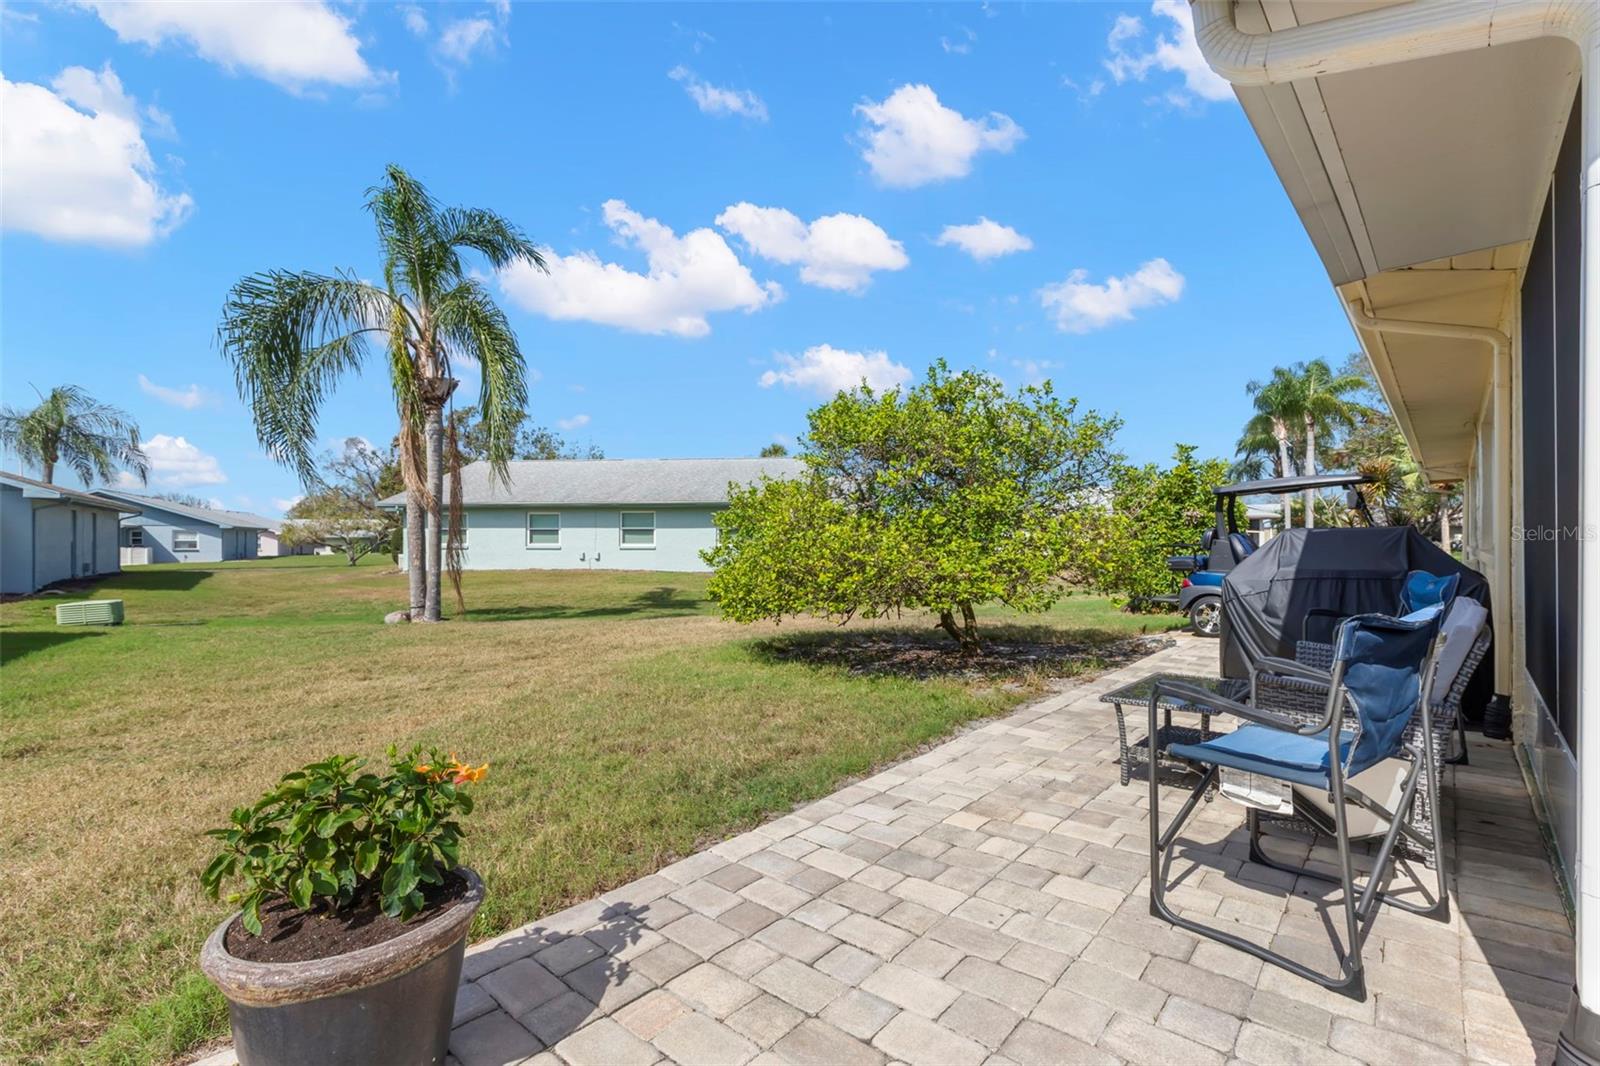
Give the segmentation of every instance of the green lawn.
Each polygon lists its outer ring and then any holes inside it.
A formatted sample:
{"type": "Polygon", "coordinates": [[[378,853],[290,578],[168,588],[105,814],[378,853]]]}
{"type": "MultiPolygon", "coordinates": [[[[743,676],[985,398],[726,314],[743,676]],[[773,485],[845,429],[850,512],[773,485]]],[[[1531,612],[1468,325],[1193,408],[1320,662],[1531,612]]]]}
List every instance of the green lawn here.
{"type": "MultiPolygon", "coordinates": [[[[943,648],[923,617],[841,630],[815,622],[741,628],[718,620],[699,576],[637,573],[468,573],[466,616],[441,626],[382,626],[381,615],[403,603],[404,580],[383,558],[349,569],[341,559],[300,557],[251,563],[143,567],[99,584],[91,594],[125,599],[128,625],[112,629],[56,629],[51,596],[0,605],[0,652],[7,796],[0,834],[7,889],[0,896],[0,1061],[162,1062],[227,1031],[225,1009],[193,965],[203,938],[226,909],[203,898],[195,877],[208,855],[202,834],[288,769],[338,750],[380,757],[387,744],[432,743],[491,765],[465,851],[491,890],[473,931],[485,937],[620,883],[893,759],[975,718],[1005,710],[1038,689],[1039,672],[903,676],[851,669],[852,641],[943,648]],[[809,646],[827,646],[836,658],[820,665],[809,646]]],[[[982,618],[996,636],[1065,644],[1074,655],[1052,673],[1096,668],[1098,651],[1120,636],[1174,625],[1172,617],[1126,616],[1098,597],[1071,595],[1049,614],[1025,620],[991,608],[982,618]]]]}

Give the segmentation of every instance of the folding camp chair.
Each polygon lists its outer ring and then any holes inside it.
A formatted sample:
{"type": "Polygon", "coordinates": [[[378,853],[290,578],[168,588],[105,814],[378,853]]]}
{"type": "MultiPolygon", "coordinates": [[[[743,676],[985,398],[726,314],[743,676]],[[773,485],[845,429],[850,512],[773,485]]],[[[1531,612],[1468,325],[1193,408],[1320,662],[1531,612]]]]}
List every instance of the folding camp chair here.
{"type": "MultiPolygon", "coordinates": [[[[1488,610],[1471,598],[1457,597],[1444,611],[1429,668],[1431,674],[1429,714],[1436,774],[1449,762],[1465,763],[1465,738],[1462,707],[1471,679],[1493,644],[1488,610]],[[1459,745],[1459,756],[1452,748],[1452,741],[1459,745]]],[[[1285,660],[1266,657],[1253,664],[1249,703],[1255,708],[1288,717],[1303,725],[1320,719],[1331,683],[1331,672],[1307,663],[1303,657],[1285,660]]],[[[1307,790],[1295,789],[1292,798],[1294,813],[1275,813],[1252,808],[1248,815],[1252,861],[1294,872],[1316,873],[1282,865],[1268,856],[1262,845],[1262,823],[1298,823],[1301,830],[1325,834],[1327,827],[1326,811],[1312,801],[1307,790]]],[[[1430,838],[1438,815],[1428,803],[1428,797],[1420,792],[1406,818],[1411,826],[1430,838]]],[[[1432,847],[1417,847],[1416,841],[1402,833],[1396,852],[1403,858],[1419,861],[1431,869],[1435,864],[1432,847]]],[[[1406,746],[1420,750],[1419,730],[1423,716],[1414,716],[1407,728],[1406,746]]],[[[1332,646],[1328,646],[1328,659],[1322,661],[1331,663],[1332,646]]]]}
{"type": "MultiPolygon", "coordinates": [[[[1321,720],[1304,725],[1181,683],[1158,682],[1148,707],[1151,735],[1155,735],[1156,698],[1166,692],[1213,711],[1231,713],[1248,723],[1230,733],[1200,743],[1171,745],[1168,753],[1201,767],[1201,778],[1165,832],[1160,825],[1160,788],[1153,774],[1150,784],[1151,913],[1174,925],[1237,948],[1323,986],[1362,1000],[1366,995],[1360,954],[1365,927],[1378,902],[1395,902],[1379,891],[1400,834],[1422,836],[1395,812],[1408,812],[1419,788],[1424,789],[1431,809],[1437,809],[1437,784],[1429,710],[1431,671],[1426,671],[1438,621],[1437,610],[1426,619],[1405,620],[1379,615],[1360,615],[1342,621],[1337,632],[1331,681],[1321,720]],[[1166,874],[1171,848],[1183,824],[1216,781],[1223,766],[1283,782],[1328,790],[1347,925],[1337,977],[1319,973],[1295,960],[1233,934],[1175,914],[1166,904],[1166,874]],[[1372,871],[1358,898],[1352,865],[1346,803],[1358,805],[1386,819],[1389,825],[1373,860],[1372,871]],[[1404,758],[1410,762],[1394,812],[1350,785],[1348,779],[1388,758],[1404,758]],[[1415,715],[1422,716],[1419,751],[1405,746],[1407,727],[1415,715]]],[[[1426,913],[1448,916],[1440,834],[1426,841],[1435,853],[1439,895],[1426,913]]]]}

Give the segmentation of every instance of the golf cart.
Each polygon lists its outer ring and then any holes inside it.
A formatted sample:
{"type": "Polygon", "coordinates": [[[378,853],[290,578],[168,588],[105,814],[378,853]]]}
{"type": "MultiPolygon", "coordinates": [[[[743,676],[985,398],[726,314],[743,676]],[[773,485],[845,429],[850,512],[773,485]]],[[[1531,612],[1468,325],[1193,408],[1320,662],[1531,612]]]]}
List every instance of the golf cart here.
{"type": "Polygon", "coordinates": [[[1168,568],[1184,575],[1177,593],[1154,598],[1154,602],[1166,603],[1186,613],[1195,632],[1213,638],[1221,633],[1222,583],[1228,572],[1256,550],[1257,544],[1249,533],[1238,528],[1236,503],[1240,498],[1263,495],[1286,496],[1310,490],[1345,489],[1348,508],[1360,513],[1368,526],[1373,525],[1371,514],[1357,487],[1373,480],[1364,474],[1340,473],[1246,481],[1214,488],[1216,524],[1204,534],[1198,550],[1169,557],[1168,568]]]}

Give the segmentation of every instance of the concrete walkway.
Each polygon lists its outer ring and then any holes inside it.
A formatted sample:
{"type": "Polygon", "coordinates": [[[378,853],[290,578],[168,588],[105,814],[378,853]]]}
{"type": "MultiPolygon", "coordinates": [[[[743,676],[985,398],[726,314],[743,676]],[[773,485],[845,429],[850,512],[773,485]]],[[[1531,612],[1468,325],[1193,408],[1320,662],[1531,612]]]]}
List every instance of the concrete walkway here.
{"type": "MultiPolygon", "coordinates": [[[[1173,648],[971,730],[922,755],[587,903],[478,946],[468,955],[451,1052],[459,1066],[492,1066],[521,1061],[578,1066],[674,1063],[1260,1063],[1548,1062],[1572,978],[1572,940],[1509,745],[1474,742],[1470,765],[1447,775],[1454,800],[1452,918],[1445,924],[1385,908],[1366,943],[1369,995],[1362,1003],[1334,995],[1241,953],[1174,929],[1148,915],[1146,786],[1118,787],[1114,715],[1098,694],[1148,672],[1215,673],[1216,643],[1185,637],[1173,648]]],[[[1174,905],[1321,965],[1334,965],[1326,930],[1341,916],[1325,885],[1247,863],[1240,807],[1220,799],[1200,809],[1185,831],[1186,851],[1173,862],[1174,905]]]]}

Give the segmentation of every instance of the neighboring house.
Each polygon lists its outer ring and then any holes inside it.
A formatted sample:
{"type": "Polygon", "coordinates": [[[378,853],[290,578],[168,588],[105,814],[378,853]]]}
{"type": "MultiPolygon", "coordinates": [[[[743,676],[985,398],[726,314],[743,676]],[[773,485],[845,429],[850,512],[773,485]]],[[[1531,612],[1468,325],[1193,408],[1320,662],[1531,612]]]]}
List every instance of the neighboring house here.
{"type": "Polygon", "coordinates": [[[274,521],[258,515],[190,505],[159,498],[112,489],[97,489],[93,495],[124,504],[138,513],[122,522],[120,545],[130,551],[130,560],[148,552],[144,561],[152,563],[189,562],[215,562],[257,558],[259,531],[277,526],[274,521]]]}
{"type": "Polygon", "coordinates": [[[57,581],[119,573],[118,534],[120,517],[137,513],[137,508],[12,473],[0,472],[0,592],[7,594],[28,594],[57,581]]]}
{"type": "MultiPolygon", "coordinates": [[[[1411,449],[1431,482],[1463,486],[1463,557],[1492,582],[1496,687],[1512,698],[1515,742],[1576,912],[1577,986],[1556,1062],[1600,1062],[1600,642],[1600,199],[1600,68],[1600,8],[1598,4],[1523,0],[1334,4],[1201,0],[1193,6],[1196,40],[1208,63],[1232,84],[1331,281],[1411,449]]],[[[1461,873],[1511,881],[1530,874],[1497,872],[1468,854],[1461,873]]],[[[1201,196],[1193,210],[1212,224],[1220,206],[1201,196]]],[[[1542,972],[1552,993],[1570,976],[1553,966],[1542,972]]],[[[1229,232],[1246,234],[1252,222],[1238,217],[1229,232]]],[[[1227,253],[1249,256],[1248,241],[1227,253]]]]}
{"type": "Polygon", "coordinates": [[[257,544],[258,556],[264,558],[287,556],[321,554],[329,554],[333,550],[320,545],[307,543],[288,544],[283,542],[282,533],[292,520],[285,519],[275,522],[272,528],[263,529],[258,533],[257,544]]]}
{"type": "MultiPolygon", "coordinates": [[[[465,548],[462,565],[469,569],[580,569],[706,571],[699,553],[717,543],[712,516],[727,505],[729,484],[795,477],[804,469],[799,460],[784,458],[729,459],[559,460],[520,461],[509,463],[509,486],[493,478],[488,462],[475,462],[462,469],[465,548]]],[[[404,509],[404,493],[381,501],[384,507],[404,509]]],[[[407,564],[402,544],[401,565],[407,564]]]]}

